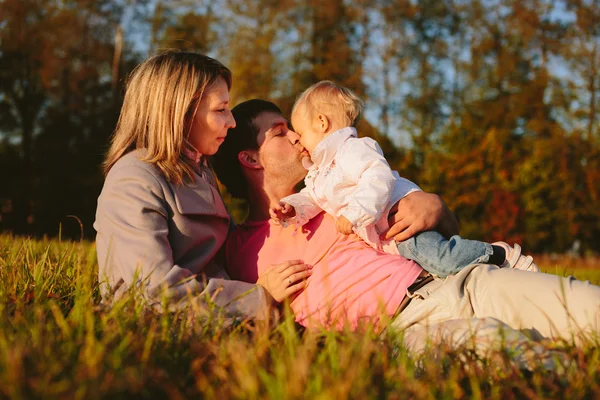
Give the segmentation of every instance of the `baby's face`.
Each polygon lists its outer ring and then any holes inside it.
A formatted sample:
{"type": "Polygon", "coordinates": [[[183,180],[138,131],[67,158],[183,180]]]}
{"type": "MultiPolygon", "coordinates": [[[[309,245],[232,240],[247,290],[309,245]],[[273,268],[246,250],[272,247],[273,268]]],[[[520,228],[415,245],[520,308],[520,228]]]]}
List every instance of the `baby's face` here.
{"type": "Polygon", "coordinates": [[[299,136],[300,143],[312,156],[312,152],[319,142],[326,137],[326,133],[318,129],[318,124],[305,114],[304,107],[300,106],[292,113],[291,120],[293,129],[299,136]]]}

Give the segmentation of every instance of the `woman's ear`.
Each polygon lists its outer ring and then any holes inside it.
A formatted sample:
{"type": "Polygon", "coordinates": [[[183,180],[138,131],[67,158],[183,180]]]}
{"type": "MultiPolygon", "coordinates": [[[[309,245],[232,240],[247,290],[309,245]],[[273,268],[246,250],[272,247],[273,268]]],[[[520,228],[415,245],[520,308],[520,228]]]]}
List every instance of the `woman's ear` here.
{"type": "Polygon", "coordinates": [[[318,114],[316,124],[317,122],[317,129],[322,133],[327,133],[330,129],[331,126],[329,118],[326,115],[322,114],[318,114]]]}
{"type": "Polygon", "coordinates": [[[253,169],[263,169],[258,160],[258,152],[253,150],[245,150],[238,153],[238,159],[242,166],[246,168],[253,169]]]}

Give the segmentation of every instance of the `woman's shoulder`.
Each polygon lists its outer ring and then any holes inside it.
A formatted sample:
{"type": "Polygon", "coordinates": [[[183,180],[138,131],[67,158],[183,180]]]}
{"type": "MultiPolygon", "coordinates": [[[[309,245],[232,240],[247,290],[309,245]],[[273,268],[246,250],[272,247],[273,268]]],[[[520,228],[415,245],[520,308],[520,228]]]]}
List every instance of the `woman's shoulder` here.
{"type": "Polygon", "coordinates": [[[131,176],[152,177],[161,182],[165,180],[158,168],[143,159],[146,153],[146,149],[136,149],[121,157],[112,167],[107,175],[107,179],[124,175],[131,176]]]}
{"type": "Polygon", "coordinates": [[[117,170],[121,168],[125,168],[129,166],[136,166],[141,167],[145,169],[156,169],[152,164],[148,162],[143,160],[147,152],[146,149],[137,149],[131,151],[123,156],[115,163],[111,169],[111,172],[113,169],[117,170]]]}

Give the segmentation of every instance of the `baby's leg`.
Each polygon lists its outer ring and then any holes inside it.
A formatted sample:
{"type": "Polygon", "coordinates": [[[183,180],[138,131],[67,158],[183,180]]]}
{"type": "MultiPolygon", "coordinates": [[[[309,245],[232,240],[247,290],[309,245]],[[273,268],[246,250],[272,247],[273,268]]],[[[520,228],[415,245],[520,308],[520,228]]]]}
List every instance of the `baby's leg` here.
{"type": "Polygon", "coordinates": [[[435,231],[427,231],[418,234],[411,238],[398,244],[398,249],[401,255],[418,263],[426,270],[431,273],[438,276],[443,277],[454,274],[466,266],[475,263],[488,263],[493,252],[492,244],[473,240],[464,239],[457,235],[447,239],[439,233],[435,231]]]}

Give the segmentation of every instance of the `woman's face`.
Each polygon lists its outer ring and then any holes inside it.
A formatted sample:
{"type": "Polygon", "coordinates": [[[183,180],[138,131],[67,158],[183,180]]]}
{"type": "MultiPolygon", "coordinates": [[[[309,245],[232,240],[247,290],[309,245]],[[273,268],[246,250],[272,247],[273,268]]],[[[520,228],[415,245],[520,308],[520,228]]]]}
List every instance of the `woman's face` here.
{"type": "Polygon", "coordinates": [[[234,128],[236,124],[229,107],[229,93],[227,83],[220,77],[214,84],[207,88],[201,100],[198,105],[188,138],[189,141],[200,154],[209,156],[215,154],[227,135],[228,128],[234,128]]]}

